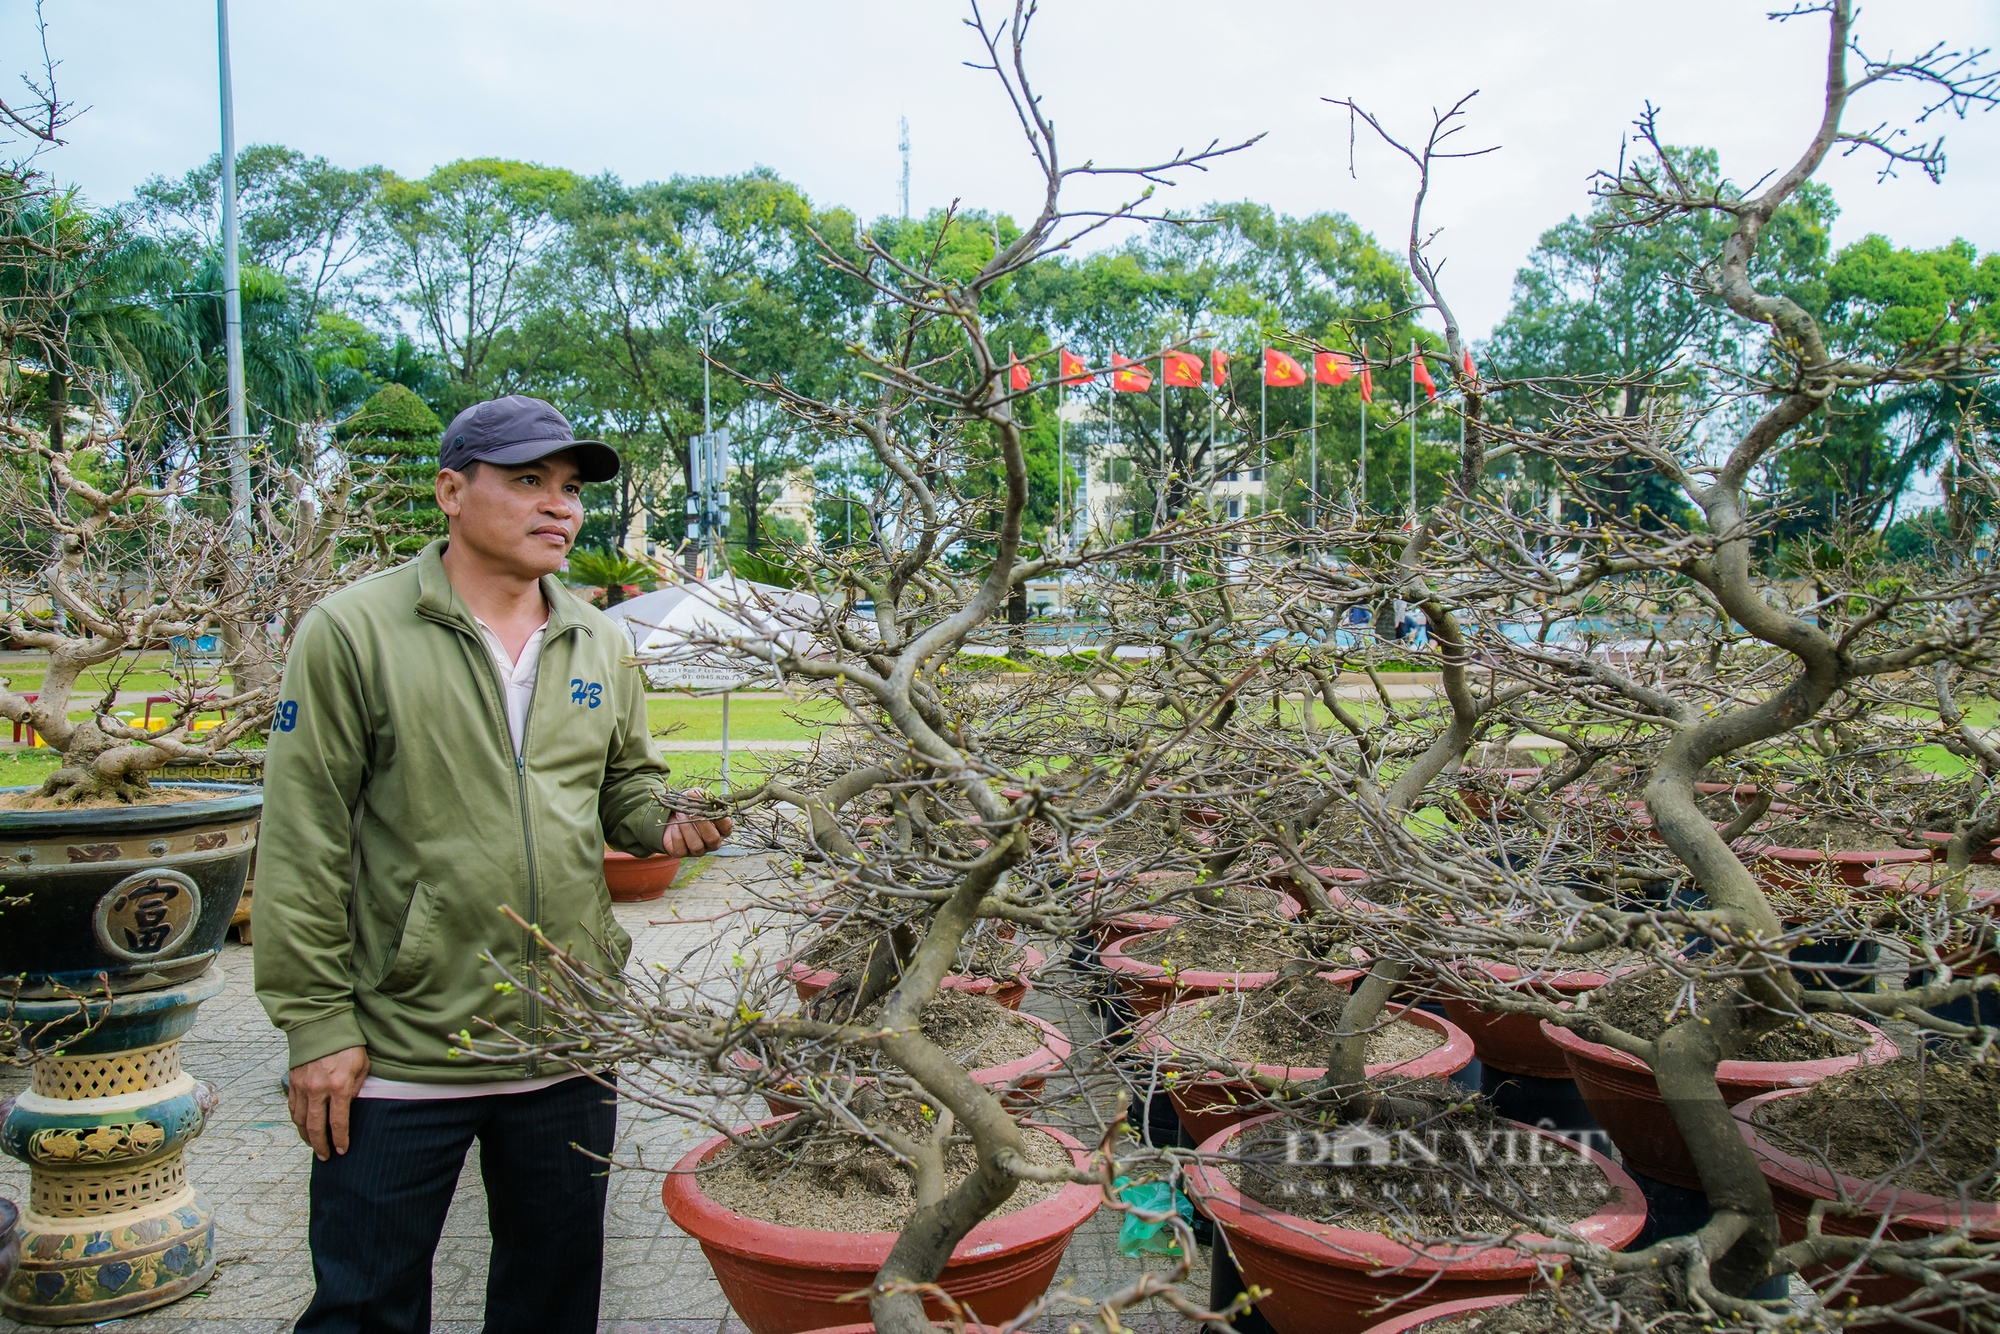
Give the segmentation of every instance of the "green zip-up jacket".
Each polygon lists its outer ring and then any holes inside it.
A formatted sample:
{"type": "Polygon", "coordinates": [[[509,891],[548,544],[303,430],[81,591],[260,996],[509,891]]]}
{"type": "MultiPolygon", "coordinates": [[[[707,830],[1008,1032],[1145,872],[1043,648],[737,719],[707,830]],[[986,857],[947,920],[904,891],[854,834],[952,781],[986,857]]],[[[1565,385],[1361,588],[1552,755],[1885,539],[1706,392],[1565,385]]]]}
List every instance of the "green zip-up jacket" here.
{"type": "Polygon", "coordinates": [[[520,977],[539,952],[530,935],[499,911],[509,905],[554,941],[604,969],[621,970],[631,941],[613,920],[601,863],[606,844],[637,856],[660,851],[668,813],[661,803],[667,772],[648,734],[644,685],[620,628],[547,576],[541,582],[549,613],[520,759],[514,754],[499,671],[471,613],[445,576],[440,540],[400,567],[366,577],[315,606],[296,630],[270,732],[253,914],[256,992],[270,1018],[288,1037],[290,1066],[365,1045],[373,1072],[389,1079],[470,1084],[553,1072],[530,1061],[502,1064],[448,1057],[452,1036],[490,1021],[526,1037],[540,1024],[540,1002],[529,987],[503,991],[487,953],[520,977]]]}

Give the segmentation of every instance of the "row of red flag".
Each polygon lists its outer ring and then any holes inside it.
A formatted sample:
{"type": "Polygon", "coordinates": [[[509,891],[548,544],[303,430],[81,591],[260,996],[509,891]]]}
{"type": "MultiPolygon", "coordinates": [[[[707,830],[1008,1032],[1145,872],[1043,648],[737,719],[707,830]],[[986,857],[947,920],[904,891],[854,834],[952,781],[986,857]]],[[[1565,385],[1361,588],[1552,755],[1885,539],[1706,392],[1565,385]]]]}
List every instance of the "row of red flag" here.
{"type": "MultiPolygon", "coordinates": [[[[1357,376],[1362,401],[1372,402],[1374,385],[1370,364],[1340,352],[1319,352],[1312,355],[1312,379],[1321,385],[1338,386],[1357,376]]],[[[1164,350],[1160,355],[1165,385],[1180,387],[1199,387],[1204,382],[1202,358],[1186,351],[1164,350]]],[[[1307,384],[1307,371],[1296,358],[1278,349],[1264,348],[1263,384],[1274,387],[1297,387],[1307,384]]],[[[1112,387],[1116,392],[1141,393],[1151,390],[1155,376],[1145,363],[1112,354],[1112,387]]],[[[1065,348],[1058,351],[1061,384],[1084,385],[1097,380],[1084,359],[1065,348]]],[[[1228,383],[1230,355],[1218,349],[1208,353],[1209,382],[1218,387],[1228,383]]],[[[1432,401],[1437,397],[1437,386],[1421,354],[1412,361],[1412,377],[1432,401]]],[[[1010,353],[1009,383],[1014,391],[1027,391],[1032,385],[1031,369],[1010,353]]],[[[1464,370],[1469,379],[1476,374],[1470,350],[1464,353],[1464,370]]]]}

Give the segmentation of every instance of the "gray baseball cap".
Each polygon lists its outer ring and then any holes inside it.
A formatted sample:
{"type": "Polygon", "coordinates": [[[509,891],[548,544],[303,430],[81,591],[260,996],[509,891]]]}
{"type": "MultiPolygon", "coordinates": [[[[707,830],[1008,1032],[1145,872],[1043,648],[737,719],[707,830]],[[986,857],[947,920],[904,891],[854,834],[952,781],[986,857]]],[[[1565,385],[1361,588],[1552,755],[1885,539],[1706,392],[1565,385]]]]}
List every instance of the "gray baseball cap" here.
{"type": "Polygon", "coordinates": [[[616,476],[621,466],[618,453],[600,441],[576,439],[570,423],[552,404],[530,396],[510,395],[470,406],[456,415],[445,432],[439,455],[439,467],[461,472],[466,464],[477,461],[503,465],[525,464],[565,450],[574,456],[583,482],[605,482],[616,476]]]}

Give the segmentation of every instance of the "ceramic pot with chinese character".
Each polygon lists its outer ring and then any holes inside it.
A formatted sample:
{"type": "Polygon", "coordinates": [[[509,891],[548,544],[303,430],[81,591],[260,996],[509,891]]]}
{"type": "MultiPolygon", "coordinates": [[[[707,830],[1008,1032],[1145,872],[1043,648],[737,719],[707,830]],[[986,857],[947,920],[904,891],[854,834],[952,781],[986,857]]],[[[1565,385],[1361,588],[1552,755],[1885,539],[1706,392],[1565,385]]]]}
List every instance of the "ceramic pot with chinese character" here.
{"type": "Polygon", "coordinates": [[[0,809],[0,888],[10,900],[0,941],[0,997],[32,1001],[83,992],[137,992],[183,983],[207,970],[220,951],[253,858],[262,804],[261,788],[243,784],[162,782],[155,789],[185,791],[189,799],[142,806],[48,811],[0,809]]]}

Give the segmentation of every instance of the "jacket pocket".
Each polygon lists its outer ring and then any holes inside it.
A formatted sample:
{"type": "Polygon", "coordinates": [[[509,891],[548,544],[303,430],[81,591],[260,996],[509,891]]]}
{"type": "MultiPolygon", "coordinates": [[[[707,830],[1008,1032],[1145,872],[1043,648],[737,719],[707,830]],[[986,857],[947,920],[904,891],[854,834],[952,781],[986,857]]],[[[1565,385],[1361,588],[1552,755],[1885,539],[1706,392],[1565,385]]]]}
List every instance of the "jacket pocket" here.
{"type": "Polygon", "coordinates": [[[425,975],[431,965],[436,924],[440,908],[438,891],[429,882],[417,881],[405,917],[395,957],[376,987],[379,992],[390,993],[406,990],[425,975]]]}

